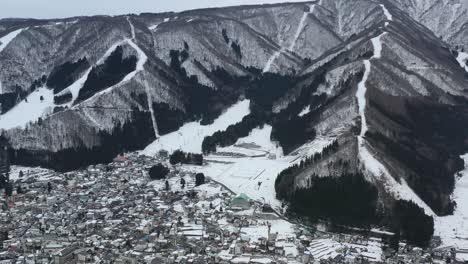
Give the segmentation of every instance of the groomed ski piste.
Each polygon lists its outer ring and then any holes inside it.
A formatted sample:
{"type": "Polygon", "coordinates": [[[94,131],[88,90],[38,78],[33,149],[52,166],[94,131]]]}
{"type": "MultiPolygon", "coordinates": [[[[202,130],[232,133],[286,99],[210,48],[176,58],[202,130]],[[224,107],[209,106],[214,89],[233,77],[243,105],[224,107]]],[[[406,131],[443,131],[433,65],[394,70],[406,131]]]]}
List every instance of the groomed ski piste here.
{"type": "Polygon", "coordinates": [[[27,28],[22,28],[9,33],[0,39],[0,54],[11,42],[12,41],[21,33],[25,30],[27,30],[27,28]]]}
{"type": "Polygon", "coordinates": [[[53,112],[54,105],[53,94],[53,90],[42,87],[34,91],[9,111],[0,116],[0,129],[9,129],[17,127],[25,128],[28,123],[37,121],[40,117],[44,117],[44,116],[53,112]]]}

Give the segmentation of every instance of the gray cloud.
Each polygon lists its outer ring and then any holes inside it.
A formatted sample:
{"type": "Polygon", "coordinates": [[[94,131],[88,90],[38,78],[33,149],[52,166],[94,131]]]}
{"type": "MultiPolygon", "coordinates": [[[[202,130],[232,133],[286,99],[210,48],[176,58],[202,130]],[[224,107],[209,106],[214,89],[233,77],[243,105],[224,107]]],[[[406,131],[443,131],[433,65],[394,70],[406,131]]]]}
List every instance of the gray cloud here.
{"type": "Polygon", "coordinates": [[[105,15],[115,15],[131,13],[151,12],[154,13],[169,11],[180,11],[199,8],[212,7],[217,7],[247,4],[277,3],[282,2],[304,2],[300,0],[0,0],[0,18],[9,18],[13,17],[20,18],[61,18],[74,16],[105,15]]]}

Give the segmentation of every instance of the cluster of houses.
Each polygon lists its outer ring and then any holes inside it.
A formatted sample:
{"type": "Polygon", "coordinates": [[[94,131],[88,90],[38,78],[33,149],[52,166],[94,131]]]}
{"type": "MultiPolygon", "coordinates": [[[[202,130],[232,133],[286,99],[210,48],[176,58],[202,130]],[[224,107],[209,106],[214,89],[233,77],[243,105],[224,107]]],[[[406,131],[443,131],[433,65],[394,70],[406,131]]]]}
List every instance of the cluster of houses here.
{"type": "MultiPolygon", "coordinates": [[[[17,167],[15,176],[11,180],[14,185],[13,196],[0,196],[0,263],[206,263],[365,263],[369,262],[408,263],[409,256],[414,256],[414,260],[423,261],[429,258],[426,251],[409,249],[403,246],[401,251],[386,255],[381,238],[333,234],[316,231],[312,232],[290,223],[274,212],[270,207],[251,200],[244,194],[235,194],[217,182],[207,180],[203,185],[195,186],[195,174],[170,165],[164,153],[155,157],[142,156],[134,153],[120,156],[111,164],[91,166],[86,169],[65,173],[60,173],[38,168],[21,170],[17,167]],[[166,179],[152,181],[148,175],[149,167],[161,162],[172,169],[166,179]]],[[[456,257],[451,249],[441,250],[438,259],[445,260],[456,257]]]]}

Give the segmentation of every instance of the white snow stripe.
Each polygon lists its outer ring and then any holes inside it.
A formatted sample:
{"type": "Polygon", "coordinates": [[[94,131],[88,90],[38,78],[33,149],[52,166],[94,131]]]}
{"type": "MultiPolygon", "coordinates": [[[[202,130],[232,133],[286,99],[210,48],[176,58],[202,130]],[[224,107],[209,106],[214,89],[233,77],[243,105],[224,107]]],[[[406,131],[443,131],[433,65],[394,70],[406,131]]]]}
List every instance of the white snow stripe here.
{"type": "Polygon", "coordinates": [[[393,21],[393,17],[391,13],[389,11],[385,6],[386,5],[380,4],[381,7],[387,20],[392,21],[393,21]]]}
{"type": "Polygon", "coordinates": [[[275,52],[268,60],[263,70],[263,73],[270,71],[271,67],[273,63],[285,50],[285,48],[281,48],[281,49],[275,52]]]}
{"type": "Polygon", "coordinates": [[[14,40],[17,36],[25,30],[27,30],[27,28],[24,28],[11,32],[4,36],[5,37],[0,38],[0,52],[1,52],[7,47],[10,42],[14,40]]]}
{"type": "Polygon", "coordinates": [[[359,157],[367,171],[381,182],[383,182],[386,189],[398,199],[409,200],[414,202],[424,210],[428,215],[435,215],[431,208],[408,186],[404,179],[400,179],[400,183],[395,180],[383,164],[377,160],[367,148],[364,136],[368,130],[368,126],[365,115],[366,103],[366,98],[365,98],[367,90],[366,83],[369,77],[371,70],[371,60],[381,58],[382,48],[381,37],[387,33],[385,32],[370,40],[373,46],[374,54],[370,59],[364,61],[365,71],[362,79],[358,86],[356,96],[358,103],[359,114],[361,119],[361,130],[358,139],[358,147],[359,157]]]}
{"type": "MultiPolygon", "coordinates": [[[[297,41],[305,26],[305,22],[308,15],[313,13],[313,12],[315,8],[316,4],[312,4],[309,8],[309,12],[304,12],[299,23],[294,36],[288,48],[287,49],[288,51],[293,52],[297,41]]],[[[264,73],[270,71],[271,67],[274,62],[280,55],[286,51],[286,47],[281,47],[280,50],[276,51],[267,61],[264,67],[263,72],[264,73]]],[[[317,5],[321,5],[322,1],[320,0],[317,5]]]]}

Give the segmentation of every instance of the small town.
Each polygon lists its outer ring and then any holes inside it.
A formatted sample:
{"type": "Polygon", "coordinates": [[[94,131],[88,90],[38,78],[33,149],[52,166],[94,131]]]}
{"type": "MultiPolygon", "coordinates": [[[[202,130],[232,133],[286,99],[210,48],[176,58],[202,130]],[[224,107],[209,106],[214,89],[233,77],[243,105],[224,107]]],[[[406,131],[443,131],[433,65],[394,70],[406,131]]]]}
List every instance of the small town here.
{"type": "Polygon", "coordinates": [[[197,175],[181,169],[179,165],[171,166],[166,152],[161,151],[155,158],[132,153],[119,155],[111,164],[90,166],[86,169],[67,173],[60,173],[44,169],[12,167],[9,179],[13,187],[11,197],[2,192],[0,218],[0,263],[227,263],[456,263],[457,252],[452,248],[440,248],[436,237],[430,249],[415,248],[400,242],[398,253],[386,246],[386,232],[376,230],[363,234],[334,234],[292,223],[277,213],[269,205],[251,200],[245,193],[235,194],[221,184],[210,179],[208,175],[197,175]],[[148,170],[156,164],[164,164],[171,168],[166,179],[152,180],[148,175],[148,170]]]}

